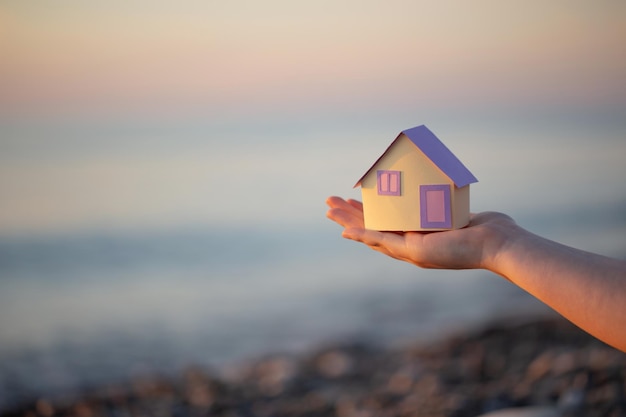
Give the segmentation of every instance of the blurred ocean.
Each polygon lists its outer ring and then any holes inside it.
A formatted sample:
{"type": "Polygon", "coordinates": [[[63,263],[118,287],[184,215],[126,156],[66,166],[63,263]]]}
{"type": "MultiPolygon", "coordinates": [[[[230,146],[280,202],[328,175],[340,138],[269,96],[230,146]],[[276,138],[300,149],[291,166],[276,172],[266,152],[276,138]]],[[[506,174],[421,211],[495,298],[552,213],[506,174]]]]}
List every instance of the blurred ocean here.
{"type": "Polygon", "coordinates": [[[331,123],[313,128],[304,121],[250,124],[243,126],[188,124],[155,129],[138,124],[2,126],[0,174],[4,233],[0,237],[0,410],[37,395],[55,396],[90,386],[152,372],[173,373],[191,364],[214,366],[270,352],[300,351],[331,341],[358,339],[380,344],[435,337],[498,317],[549,313],[543,305],[498,277],[483,271],[426,271],[402,264],[340,237],[340,228],[326,219],[324,199],[331,194],[359,198],[352,185],[402,129],[425,122],[481,181],[472,187],[472,211],[494,210],[508,213],[527,229],[572,246],[617,257],[626,256],[626,124],[621,117],[552,119],[548,117],[507,121],[455,119],[369,121],[365,123],[331,123]],[[46,215],[55,216],[54,227],[36,226],[48,224],[46,215]]]}

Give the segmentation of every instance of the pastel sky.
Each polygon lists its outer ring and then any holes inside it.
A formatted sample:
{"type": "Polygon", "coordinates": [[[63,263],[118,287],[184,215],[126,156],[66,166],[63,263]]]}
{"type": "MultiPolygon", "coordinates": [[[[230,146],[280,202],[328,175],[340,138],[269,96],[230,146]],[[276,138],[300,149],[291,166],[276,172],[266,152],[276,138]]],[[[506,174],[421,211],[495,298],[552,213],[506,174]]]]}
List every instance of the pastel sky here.
{"type": "Polygon", "coordinates": [[[256,1],[129,1],[86,2],[65,0],[57,2],[5,1],[0,8],[0,48],[3,57],[0,72],[0,107],[4,116],[64,116],[87,113],[102,115],[129,113],[180,116],[211,113],[226,114],[263,108],[278,111],[296,108],[317,108],[426,103],[431,106],[490,105],[494,103],[531,103],[566,104],[574,102],[605,105],[626,103],[626,83],[622,82],[626,73],[626,3],[618,1],[540,1],[504,2],[495,0],[471,2],[453,1],[331,1],[297,2],[284,0],[256,1]]]}
{"type": "MultiPolygon", "coordinates": [[[[103,227],[137,227],[220,222],[225,219],[242,223],[311,219],[323,220],[325,195],[346,192],[379,151],[399,131],[419,123],[429,123],[471,168],[477,166],[482,192],[496,196],[498,188],[490,188],[489,179],[505,181],[501,168],[511,168],[517,154],[505,154],[509,160],[493,161],[498,149],[491,144],[489,156],[470,142],[488,137],[506,153],[526,137],[496,122],[502,114],[514,120],[519,111],[539,114],[572,113],[571,119],[583,113],[623,115],[626,104],[626,1],[531,0],[525,1],[480,0],[476,1],[356,0],[176,1],[109,0],[104,2],[5,0],[0,5],[0,234],[103,227]],[[436,120],[429,116],[481,113],[485,124],[495,128],[486,136],[452,118],[436,120]],[[266,183],[280,182],[283,188],[250,187],[250,179],[266,172],[266,183]],[[217,199],[211,189],[228,189],[228,198],[217,199]],[[296,135],[286,124],[291,120],[301,121],[296,135]],[[284,180],[286,168],[298,173],[284,180]],[[269,121],[263,131],[259,131],[258,121],[269,121]],[[190,133],[199,121],[204,127],[190,133]]],[[[625,128],[623,122],[604,148],[596,147],[598,164],[612,178],[622,175],[621,154],[625,128]]],[[[555,152],[543,154],[546,170],[554,169],[554,157],[572,161],[561,154],[557,143],[545,144],[555,152]]],[[[578,132],[578,143],[584,143],[587,132],[578,132]]]]}

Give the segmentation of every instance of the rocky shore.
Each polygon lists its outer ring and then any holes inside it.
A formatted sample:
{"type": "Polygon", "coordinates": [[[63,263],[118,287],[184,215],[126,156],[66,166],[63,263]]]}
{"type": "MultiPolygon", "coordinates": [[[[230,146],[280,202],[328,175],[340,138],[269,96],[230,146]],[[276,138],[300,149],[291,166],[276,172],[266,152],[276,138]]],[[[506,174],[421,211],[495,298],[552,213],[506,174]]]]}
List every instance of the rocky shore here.
{"type": "Polygon", "coordinates": [[[626,416],[626,355],[598,341],[562,319],[543,319],[529,322],[493,324],[467,334],[453,335],[433,343],[382,349],[358,343],[329,346],[304,355],[273,355],[216,370],[191,367],[176,377],[145,376],[123,383],[88,389],[71,397],[52,399],[41,398],[14,410],[6,410],[2,416],[213,416],[228,417],[335,416],[342,417],[443,416],[474,416],[509,407],[546,406],[560,416],[626,416]]]}

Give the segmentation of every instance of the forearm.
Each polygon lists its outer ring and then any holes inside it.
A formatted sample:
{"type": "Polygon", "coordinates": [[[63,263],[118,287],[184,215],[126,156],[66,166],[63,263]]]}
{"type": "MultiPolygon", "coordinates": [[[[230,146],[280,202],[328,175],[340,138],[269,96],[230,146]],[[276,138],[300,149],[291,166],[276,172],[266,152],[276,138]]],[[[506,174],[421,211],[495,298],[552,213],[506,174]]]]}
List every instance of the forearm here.
{"type": "Polygon", "coordinates": [[[542,238],[516,226],[499,231],[502,237],[499,249],[486,263],[486,268],[501,275],[539,299],[591,334],[621,350],[626,351],[626,262],[579,250],[542,238]]]}

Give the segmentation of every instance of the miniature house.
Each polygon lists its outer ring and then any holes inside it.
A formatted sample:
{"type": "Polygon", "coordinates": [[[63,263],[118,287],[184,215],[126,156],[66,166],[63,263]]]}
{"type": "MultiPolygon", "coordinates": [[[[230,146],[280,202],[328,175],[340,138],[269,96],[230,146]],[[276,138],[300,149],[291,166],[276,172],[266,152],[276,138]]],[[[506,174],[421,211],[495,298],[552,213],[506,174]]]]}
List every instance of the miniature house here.
{"type": "Polygon", "coordinates": [[[386,231],[432,231],[462,228],[469,223],[469,185],[478,181],[475,177],[445,145],[426,127],[422,125],[401,132],[386,150],[365,174],[356,182],[355,188],[361,185],[365,225],[367,229],[386,231]]]}

